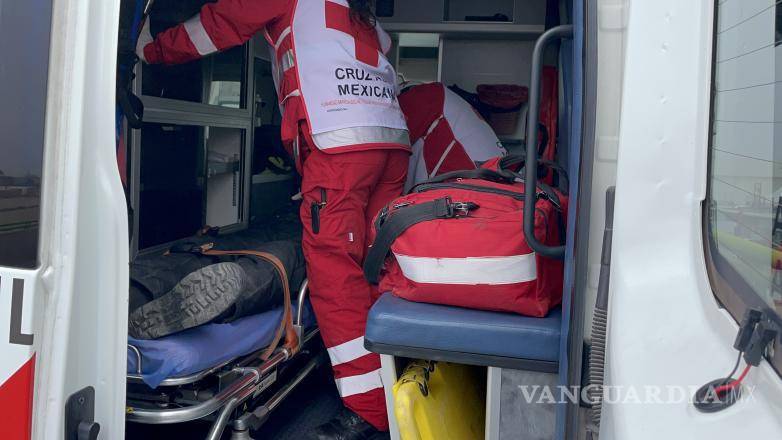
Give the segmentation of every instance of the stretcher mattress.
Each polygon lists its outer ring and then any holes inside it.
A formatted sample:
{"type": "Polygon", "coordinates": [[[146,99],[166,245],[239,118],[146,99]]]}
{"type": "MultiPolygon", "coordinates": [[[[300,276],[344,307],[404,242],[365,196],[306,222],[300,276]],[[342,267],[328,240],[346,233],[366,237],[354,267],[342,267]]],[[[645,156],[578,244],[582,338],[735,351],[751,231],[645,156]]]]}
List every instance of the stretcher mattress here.
{"type": "MultiPolygon", "coordinates": [[[[214,323],[201,326],[155,340],[139,340],[129,336],[129,344],[138,348],[141,354],[141,375],[144,382],[152,388],[156,388],[165,379],[190,375],[225,363],[235,358],[246,355],[264,348],[271,342],[282,318],[284,310],[280,307],[269,311],[239,319],[233,322],[220,324],[214,323]]],[[[127,373],[137,374],[137,355],[129,346],[128,350],[127,373]]],[[[302,320],[306,327],[314,327],[315,321],[310,306],[306,303],[302,320]]]]}

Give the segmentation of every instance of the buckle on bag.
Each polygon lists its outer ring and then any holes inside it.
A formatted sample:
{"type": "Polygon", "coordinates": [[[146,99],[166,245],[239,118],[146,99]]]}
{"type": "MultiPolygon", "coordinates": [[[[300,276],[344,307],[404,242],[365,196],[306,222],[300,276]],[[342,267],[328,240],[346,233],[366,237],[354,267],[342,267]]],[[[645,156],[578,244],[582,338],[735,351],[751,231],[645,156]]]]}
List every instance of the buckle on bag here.
{"type": "Polygon", "coordinates": [[[456,202],[452,204],[453,208],[457,215],[461,215],[465,216],[469,214],[470,211],[478,208],[480,206],[475,203],[471,202],[456,202]]]}
{"type": "Polygon", "coordinates": [[[471,202],[453,202],[450,197],[445,197],[434,201],[434,206],[435,216],[438,218],[452,218],[460,216],[467,216],[469,212],[479,207],[478,204],[471,202]]]}

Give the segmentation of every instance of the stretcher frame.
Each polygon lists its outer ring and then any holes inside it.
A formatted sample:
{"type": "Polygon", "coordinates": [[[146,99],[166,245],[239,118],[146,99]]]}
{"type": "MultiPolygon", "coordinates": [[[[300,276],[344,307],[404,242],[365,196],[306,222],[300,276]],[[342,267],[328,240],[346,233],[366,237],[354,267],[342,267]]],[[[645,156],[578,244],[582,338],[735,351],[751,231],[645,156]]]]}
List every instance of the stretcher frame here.
{"type": "MultiPolygon", "coordinates": [[[[299,290],[294,325],[299,337],[299,346],[296,354],[283,347],[278,348],[265,362],[260,359],[261,350],[223,363],[190,375],[168,378],[162,381],[159,386],[173,388],[194,384],[216,373],[231,373],[236,377],[226,383],[218,383],[218,390],[211,398],[197,403],[174,402],[181,406],[169,408],[152,408],[133,406],[128,401],[126,420],[133,423],[159,425],[184,423],[199,420],[212,420],[212,425],[206,440],[219,440],[230,421],[233,425],[233,431],[237,438],[249,438],[249,429],[257,429],[267,420],[269,416],[299,384],[324,362],[324,356],[313,355],[303,366],[298,369],[288,383],[280,387],[278,391],[264,401],[249,407],[254,409],[240,409],[243,403],[256,399],[257,395],[276,382],[279,368],[288,361],[305,354],[312,354],[302,348],[320,333],[317,327],[307,331],[303,323],[304,309],[308,291],[308,281],[304,280],[299,290]]],[[[127,384],[143,384],[140,349],[128,343],[129,348],[137,357],[137,373],[127,375],[127,384]]],[[[159,396],[161,391],[150,389],[152,395],[159,396]]]]}

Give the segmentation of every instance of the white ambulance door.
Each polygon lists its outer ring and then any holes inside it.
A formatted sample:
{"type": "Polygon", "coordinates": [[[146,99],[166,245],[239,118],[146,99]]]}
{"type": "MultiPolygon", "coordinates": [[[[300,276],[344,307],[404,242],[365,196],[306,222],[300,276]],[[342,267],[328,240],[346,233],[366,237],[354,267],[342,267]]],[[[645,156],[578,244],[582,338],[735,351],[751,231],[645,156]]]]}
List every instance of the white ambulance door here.
{"type": "Polygon", "coordinates": [[[114,439],[123,438],[124,422],[128,272],[128,230],[125,203],[115,158],[114,121],[115,73],[119,0],[0,0],[0,134],[0,262],[0,413],[0,439],[42,439],[71,438],[66,431],[77,427],[79,422],[100,424],[99,435],[91,438],[114,439]]]}

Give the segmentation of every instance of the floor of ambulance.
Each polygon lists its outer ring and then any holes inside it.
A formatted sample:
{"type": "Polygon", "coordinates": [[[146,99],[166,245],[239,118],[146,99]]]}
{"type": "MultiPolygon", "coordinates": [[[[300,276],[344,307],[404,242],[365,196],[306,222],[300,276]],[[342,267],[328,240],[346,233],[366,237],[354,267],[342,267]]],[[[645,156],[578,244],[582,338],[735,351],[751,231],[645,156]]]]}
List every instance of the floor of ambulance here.
{"type": "MultiPolygon", "coordinates": [[[[296,440],[302,440],[315,427],[328,421],[338,413],[342,406],[333,381],[327,380],[323,374],[314,374],[299,385],[274,413],[267,423],[259,430],[252,433],[253,439],[296,440]]],[[[187,424],[154,426],[146,425],[128,424],[126,428],[126,439],[141,440],[204,439],[208,432],[211,425],[196,422],[187,424]]],[[[389,438],[387,434],[375,436],[372,440],[385,440],[389,438]]],[[[223,440],[230,440],[230,426],[223,435],[223,440]]]]}

